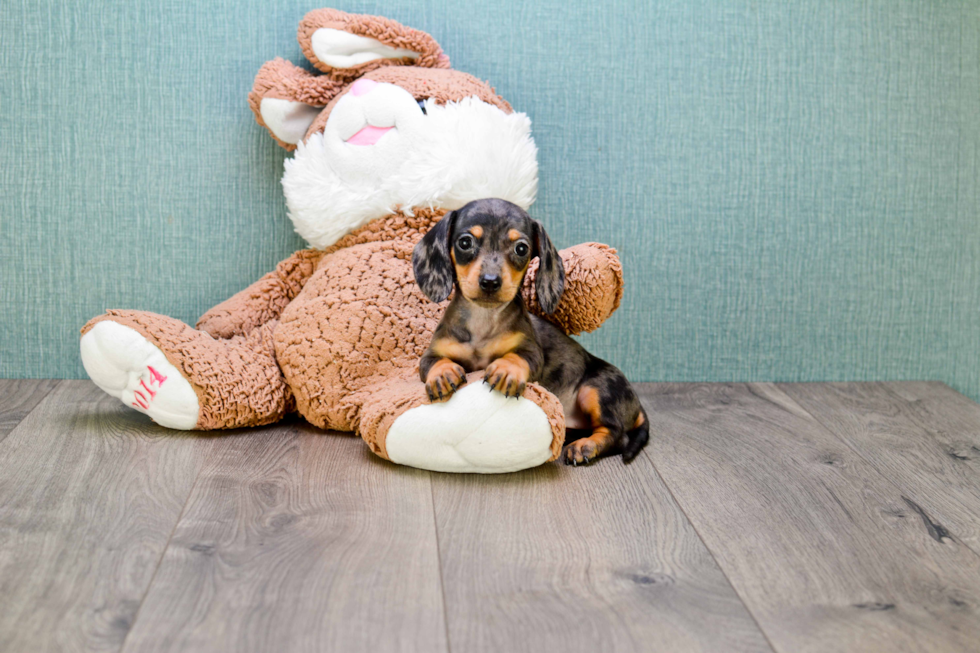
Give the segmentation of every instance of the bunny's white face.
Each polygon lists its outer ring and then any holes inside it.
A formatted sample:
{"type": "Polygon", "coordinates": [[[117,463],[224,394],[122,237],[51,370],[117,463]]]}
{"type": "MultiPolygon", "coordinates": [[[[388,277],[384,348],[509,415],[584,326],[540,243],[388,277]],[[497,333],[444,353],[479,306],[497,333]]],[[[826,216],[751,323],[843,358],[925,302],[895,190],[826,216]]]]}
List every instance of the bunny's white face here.
{"type": "Polygon", "coordinates": [[[334,167],[343,178],[353,181],[370,179],[377,185],[398,171],[414,143],[425,131],[426,115],[418,102],[405,90],[398,86],[362,78],[354,83],[349,91],[334,106],[324,130],[324,149],[332,158],[334,167]]]}
{"type": "Polygon", "coordinates": [[[333,106],[323,132],[312,135],[305,143],[300,143],[293,159],[286,161],[283,184],[291,219],[297,232],[315,247],[325,248],[358,227],[398,210],[408,211],[416,207],[455,209],[475,199],[498,196],[527,209],[535,198],[537,183],[536,148],[530,134],[530,121],[524,113],[507,113],[472,96],[442,105],[430,100],[421,103],[402,87],[361,78],[333,106]]]}

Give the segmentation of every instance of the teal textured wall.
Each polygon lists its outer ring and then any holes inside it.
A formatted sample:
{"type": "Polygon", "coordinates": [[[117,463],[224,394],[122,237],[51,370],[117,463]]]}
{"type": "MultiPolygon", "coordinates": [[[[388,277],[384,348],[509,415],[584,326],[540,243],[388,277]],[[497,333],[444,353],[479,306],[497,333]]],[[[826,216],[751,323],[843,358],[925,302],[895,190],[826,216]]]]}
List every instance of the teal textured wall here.
{"type": "MultiPolygon", "coordinates": [[[[980,268],[980,9],[975,1],[761,2],[642,1],[637,3],[401,0],[394,2],[336,2],[338,9],[385,15],[434,34],[459,69],[490,80],[513,105],[531,116],[540,153],[541,183],[535,210],[560,246],[596,239],[619,247],[628,274],[624,305],[604,328],[582,340],[598,354],[622,366],[633,380],[725,380],[938,379],[980,399],[980,268]]],[[[0,19],[0,376],[82,377],[76,330],[107,307],[142,308],[193,321],[202,311],[253,281],[302,244],[287,221],[279,178],[285,155],[253,120],[245,99],[258,66],[275,55],[302,61],[295,37],[296,22],[319,2],[121,0],[114,3],[4,0],[0,19]]]]}

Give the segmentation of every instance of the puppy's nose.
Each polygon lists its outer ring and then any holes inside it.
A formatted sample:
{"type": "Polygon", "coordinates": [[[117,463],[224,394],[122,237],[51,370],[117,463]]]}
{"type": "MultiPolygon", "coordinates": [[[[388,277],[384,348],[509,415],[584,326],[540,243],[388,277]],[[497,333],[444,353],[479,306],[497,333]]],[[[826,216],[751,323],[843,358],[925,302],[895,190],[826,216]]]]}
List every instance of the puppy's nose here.
{"type": "Polygon", "coordinates": [[[496,275],[484,275],[480,277],[479,284],[480,288],[485,292],[495,292],[500,289],[502,282],[500,276],[496,275]]]}

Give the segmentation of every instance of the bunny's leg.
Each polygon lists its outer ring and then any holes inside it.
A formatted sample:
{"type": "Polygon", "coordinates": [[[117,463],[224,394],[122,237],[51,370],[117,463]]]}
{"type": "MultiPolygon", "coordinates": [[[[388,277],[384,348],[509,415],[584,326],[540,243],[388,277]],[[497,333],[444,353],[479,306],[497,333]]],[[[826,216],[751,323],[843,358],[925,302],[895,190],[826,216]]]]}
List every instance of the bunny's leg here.
{"type": "Polygon", "coordinates": [[[173,318],[140,311],[113,310],[92,320],[82,329],[81,356],[87,373],[100,388],[164,426],[185,430],[208,430],[260,425],[278,421],[290,408],[294,401],[275,360],[272,336],[276,323],[271,321],[244,336],[216,339],[173,318]]]}
{"type": "Polygon", "coordinates": [[[532,467],[555,459],[561,451],[565,433],[564,415],[559,400],[545,389],[533,383],[528,385],[523,396],[515,400],[493,391],[481,382],[483,374],[482,370],[469,375],[467,384],[462,387],[447,402],[429,403],[423,383],[416,379],[399,380],[370,389],[362,397],[358,432],[375,453],[396,463],[434,471],[484,473],[504,473],[532,467]]]}

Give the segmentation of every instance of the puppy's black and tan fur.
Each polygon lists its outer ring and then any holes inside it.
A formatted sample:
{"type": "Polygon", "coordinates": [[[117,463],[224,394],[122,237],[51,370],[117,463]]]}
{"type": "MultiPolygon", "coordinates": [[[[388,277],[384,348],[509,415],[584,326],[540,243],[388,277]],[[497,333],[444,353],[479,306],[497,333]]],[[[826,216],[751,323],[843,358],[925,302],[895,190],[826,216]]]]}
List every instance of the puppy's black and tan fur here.
{"type": "Polygon", "coordinates": [[[540,258],[534,291],[543,310],[550,315],[556,309],[564,289],[564,268],[558,254],[541,225],[529,217],[520,207],[500,199],[477,200],[445,216],[419,243],[412,254],[415,277],[426,297],[438,303],[446,299],[455,286],[456,292],[434,334],[430,347],[420,362],[420,376],[432,401],[447,401],[465,380],[465,373],[485,368],[484,382],[507,396],[520,397],[527,382],[538,382],[558,397],[564,408],[569,437],[573,439],[563,454],[567,464],[583,464],[607,454],[621,453],[625,462],[632,461],[649,439],[647,418],[639,401],[621,370],[593,356],[553,324],[526,312],[520,292],[530,260],[540,258]]]}

